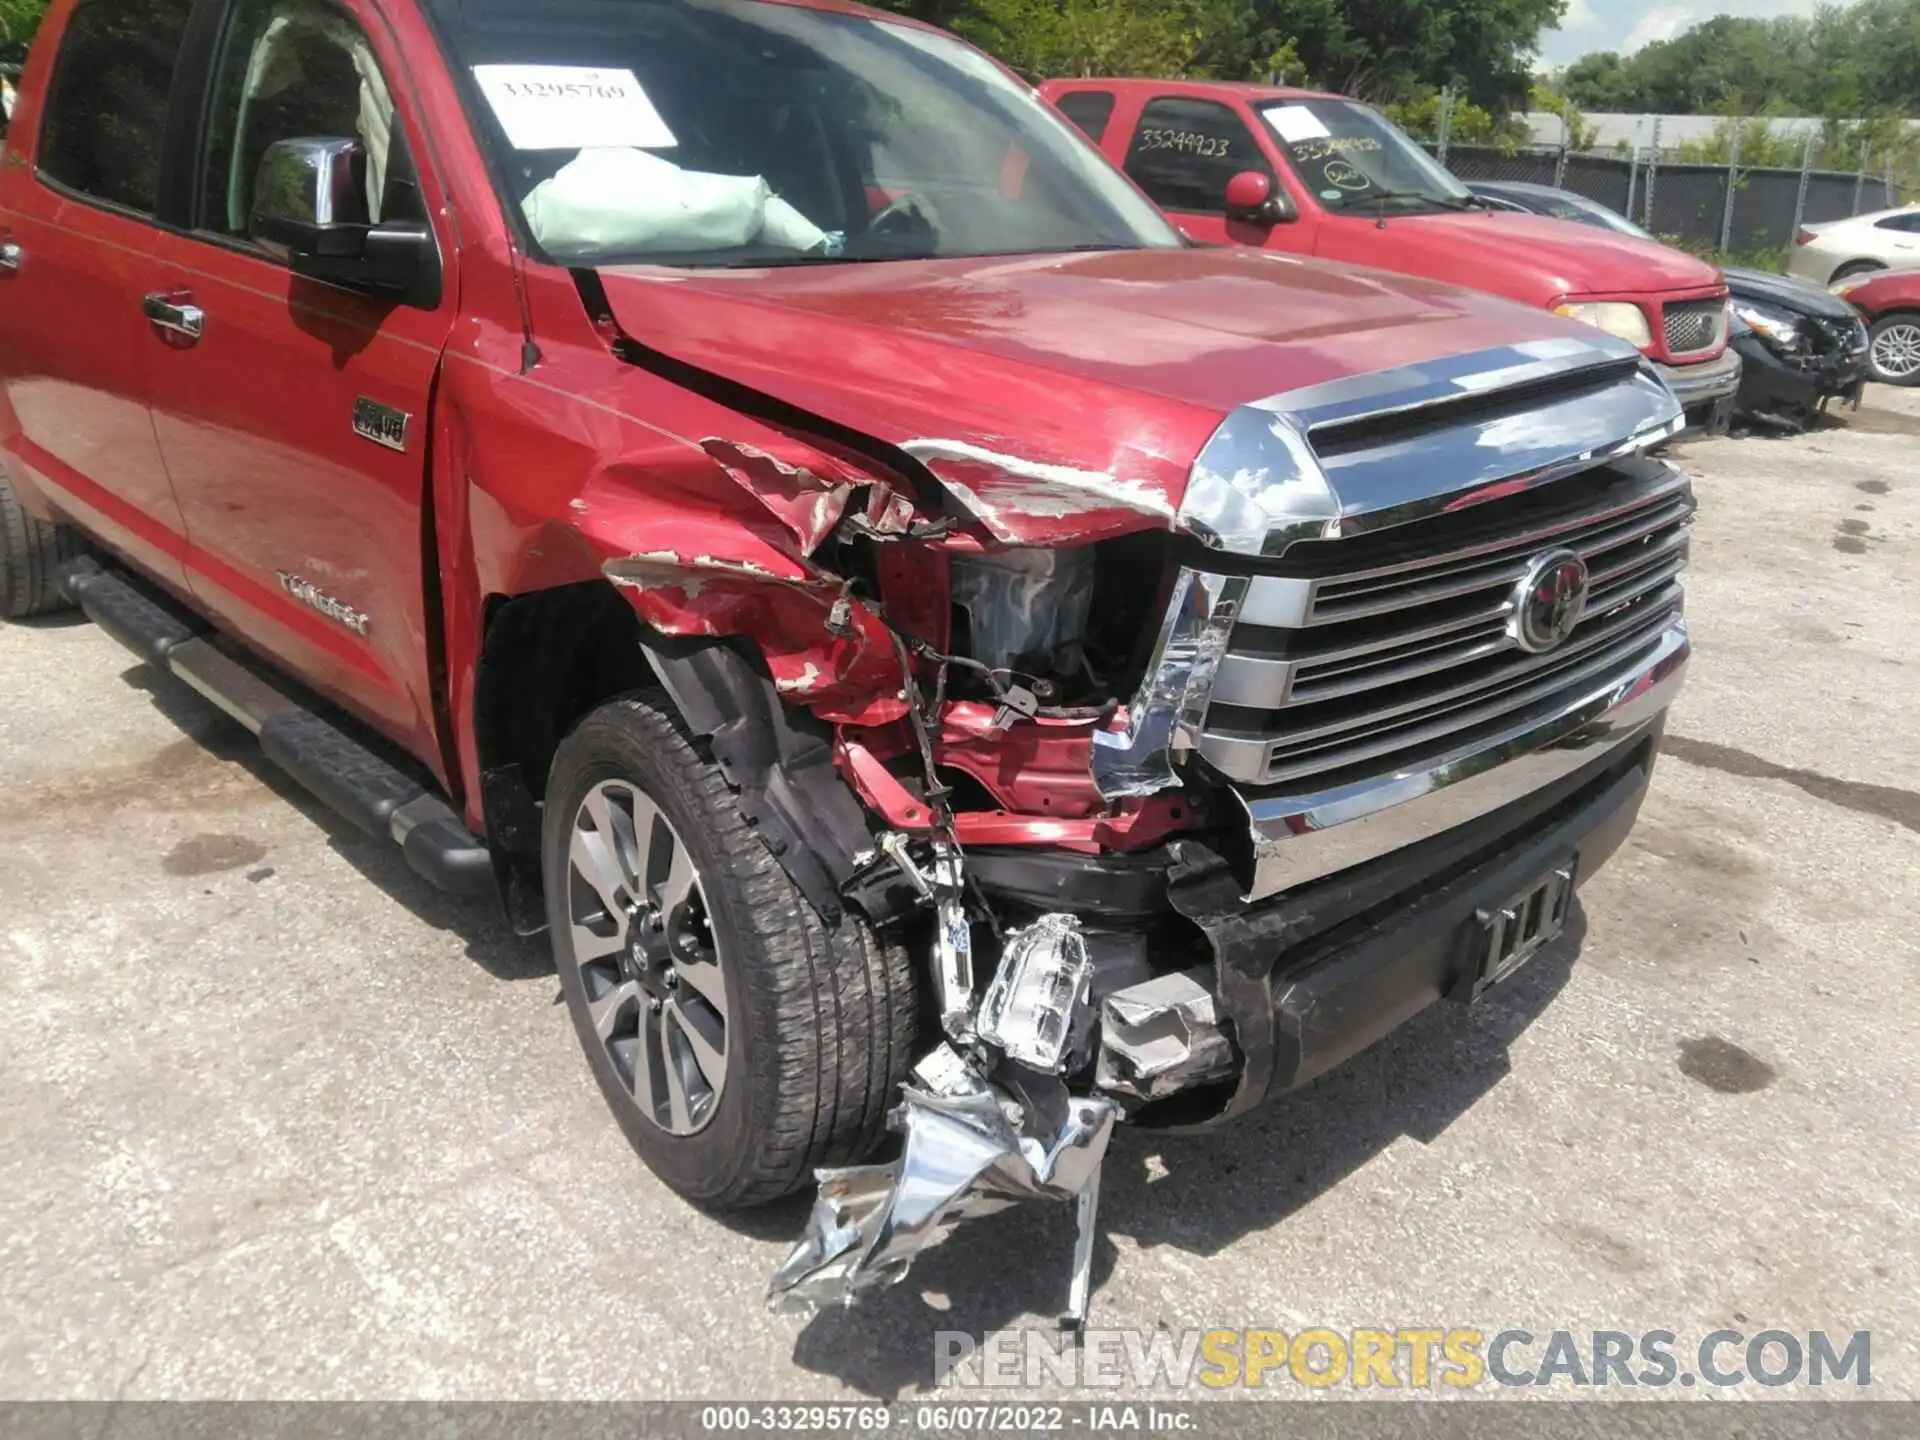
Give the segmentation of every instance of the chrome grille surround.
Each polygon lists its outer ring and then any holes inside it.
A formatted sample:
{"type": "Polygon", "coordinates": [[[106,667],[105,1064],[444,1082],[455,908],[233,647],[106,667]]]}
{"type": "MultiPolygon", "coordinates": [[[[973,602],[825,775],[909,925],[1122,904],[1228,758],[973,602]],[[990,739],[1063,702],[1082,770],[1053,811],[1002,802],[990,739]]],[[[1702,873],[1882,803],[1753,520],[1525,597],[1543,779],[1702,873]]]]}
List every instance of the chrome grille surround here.
{"type": "Polygon", "coordinates": [[[1667,467],[1638,462],[1645,475],[1622,474],[1598,496],[1602,503],[1503,536],[1309,581],[1252,579],[1215,675],[1199,750],[1224,775],[1254,786],[1332,784],[1359,766],[1410,759],[1421,749],[1509,715],[1633,657],[1682,612],[1679,576],[1686,563],[1692,504],[1685,476],[1667,467]],[[1542,654],[1528,654],[1513,637],[1517,586],[1533,557],[1562,547],[1587,561],[1590,587],[1585,616],[1563,643],[1542,654]]]}
{"type": "Polygon", "coordinates": [[[1707,301],[1672,302],[1663,307],[1664,336],[1668,353],[1675,356],[1698,355],[1718,348],[1726,342],[1730,329],[1730,307],[1726,299],[1707,301]]]}
{"type": "Polygon", "coordinates": [[[1121,732],[1096,736],[1093,776],[1108,797],[1149,794],[1176,784],[1196,754],[1230,781],[1255,830],[1253,900],[1367,857],[1365,844],[1330,843],[1332,828],[1370,816],[1369,841],[1394,849],[1383,809],[1448,813],[1473,803],[1463,790],[1449,805],[1408,803],[1476,777],[1472,793],[1492,797],[1511,787],[1486,772],[1550,743],[1572,756],[1566,724],[1626,743],[1601,721],[1670,700],[1687,658],[1678,584],[1692,502],[1684,476],[1643,456],[1685,425],[1675,398],[1625,342],[1572,336],[1339,381],[1249,405],[1229,415],[1197,462],[1178,526],[1222,557],[1181,570],[1148,676],[1121,732]],[[1593,576],[1586,615],[1564,644],[1540,656],[1523,652],[1509,632],[1514,584],[1536,554],[1562,547],[1581,555],[1593,576]]]}

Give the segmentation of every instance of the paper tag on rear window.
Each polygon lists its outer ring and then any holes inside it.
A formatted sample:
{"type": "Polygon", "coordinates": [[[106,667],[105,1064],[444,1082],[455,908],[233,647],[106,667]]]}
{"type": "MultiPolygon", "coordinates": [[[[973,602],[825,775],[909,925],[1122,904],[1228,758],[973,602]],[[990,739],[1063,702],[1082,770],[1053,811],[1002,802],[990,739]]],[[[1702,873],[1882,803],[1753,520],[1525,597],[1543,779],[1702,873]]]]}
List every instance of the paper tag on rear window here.
{"type": "Polygon", "coordinates": [[[557,150],[591,148],[656,149],[673,147],[678,143],[631,70],[521,65],[485,65],[474,67],[474,76],[514,148],[522,150],[557,150]]]}
{"type": "Polygon", "coordinates": [[[1289,144],[1330,137],[1330,132],[1324,123],[1302,104],[1269,108],[1263,112],[1271,127],[1289,144]]]}

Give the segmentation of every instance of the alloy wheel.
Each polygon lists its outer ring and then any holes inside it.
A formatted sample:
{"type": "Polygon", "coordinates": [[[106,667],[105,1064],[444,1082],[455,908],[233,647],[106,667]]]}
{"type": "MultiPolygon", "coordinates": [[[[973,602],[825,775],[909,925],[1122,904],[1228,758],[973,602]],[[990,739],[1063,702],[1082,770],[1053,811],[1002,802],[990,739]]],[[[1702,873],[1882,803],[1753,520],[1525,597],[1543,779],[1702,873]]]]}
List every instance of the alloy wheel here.
{"type": "Polygon", "coordinates": [[[711,1122],[727,1080],[729,998],[701,879],[686,845],[654,801],[628,782],[608,779],[593,786],[576,811],[569,839],[567,911],[570,931],[565,948],[580,978],[595,1036],[640,1113],[668,1134],[686,1137],[711,1122]]]}
{"type": "Polygon", "coordinates": [[[1873,364],[1879,373],[1895,381],[1910,380],[1920,375],[1920,322],[1903,322],[1882,329],[1875,338],[1872,356],[1873,364]]]}

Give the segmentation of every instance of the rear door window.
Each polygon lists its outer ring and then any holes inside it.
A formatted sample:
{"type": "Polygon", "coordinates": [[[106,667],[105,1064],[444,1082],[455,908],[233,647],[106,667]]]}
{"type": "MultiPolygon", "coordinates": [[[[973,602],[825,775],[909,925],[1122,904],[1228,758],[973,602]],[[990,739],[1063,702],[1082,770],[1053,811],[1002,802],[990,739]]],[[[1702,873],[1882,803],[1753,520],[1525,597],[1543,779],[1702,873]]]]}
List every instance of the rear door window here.
{"type": "Polygon", "coordinates": [[[1055,103],[1057,108],[1095,143],[1102,141],[1115,108],[1116,98],[1111,92],[1084,90],[1064,94],[1055,103]]]}
{"type": "Polygon", "coordinates": [[[1240,171],[1258,171],[1272,177],[1273,172],[1248,127],[1227,105],[1203,99],[1162,97],[1145,105],[1125,161],[1126,172],[1163,209],[1211,214],[1225,214],[1227,182],[1240,171]]]}
{"type": "Polygon", "coordinates": [[[190,0],[80,0],[61,39],[38,146],[38,170],[43,177],[84,196],[149,216],[156,209],[169,96],[192,4],[190,0]]]}

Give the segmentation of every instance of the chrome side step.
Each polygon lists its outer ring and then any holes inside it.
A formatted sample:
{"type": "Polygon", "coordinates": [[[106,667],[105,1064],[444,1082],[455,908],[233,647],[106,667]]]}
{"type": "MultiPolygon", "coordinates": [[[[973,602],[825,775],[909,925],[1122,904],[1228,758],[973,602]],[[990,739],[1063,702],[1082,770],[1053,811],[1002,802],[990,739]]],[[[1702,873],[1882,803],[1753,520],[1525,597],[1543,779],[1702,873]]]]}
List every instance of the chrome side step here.
{"type": "Polygon", "coordinates": [[[369,834],[399,844],[411,868],[441,890],[458,894],[489,894],[497,885],[490,855],[444,799],[211,643],[210,633],[89,556],[60,568],[60,588],[104,631],[148,663],[166,669],[256,736],[266,757],[332,809],[369,834]]]}

